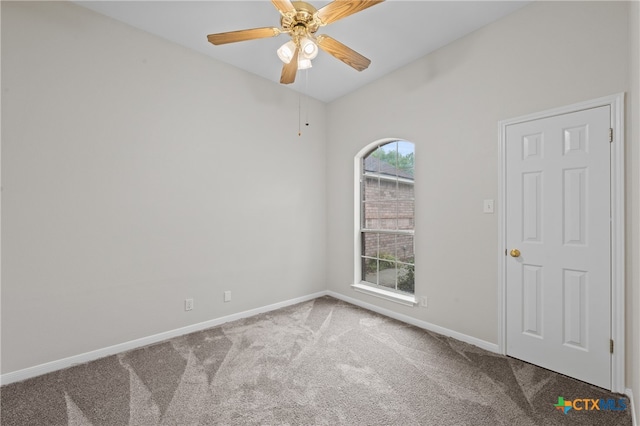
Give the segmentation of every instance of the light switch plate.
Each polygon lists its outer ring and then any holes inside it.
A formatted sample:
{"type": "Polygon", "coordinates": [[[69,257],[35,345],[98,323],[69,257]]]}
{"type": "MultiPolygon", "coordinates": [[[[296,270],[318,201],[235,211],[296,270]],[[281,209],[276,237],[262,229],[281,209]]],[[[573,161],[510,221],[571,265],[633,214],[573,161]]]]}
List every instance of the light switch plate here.
{"type": "Polygon", "coordinates": [[[483,207],[483,212],[486,213],[490,214],[494,213],[494,200],[490,199],[486,199],[488,200],[484,200],[483,207]]]}

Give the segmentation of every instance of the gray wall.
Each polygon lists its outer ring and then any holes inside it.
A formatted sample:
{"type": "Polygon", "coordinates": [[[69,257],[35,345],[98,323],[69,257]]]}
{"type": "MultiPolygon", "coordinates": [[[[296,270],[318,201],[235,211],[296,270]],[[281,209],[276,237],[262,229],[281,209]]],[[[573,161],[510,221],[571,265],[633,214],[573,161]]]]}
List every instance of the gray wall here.
{"type": "MultiPolygon", "coordinates": [[[[331,104],[328,110],[328,214],[328,284],[331,290],[491,343],[498,342],[498,215],[483,214],[483,199],[498,199],[498,121],[630,90],[628,62],[628,2],[535,2],[530,5],[391,74],[331,104]],[[406,307],[353,291],[353,195],[353,158],[365,145],[384,138],[400,138],[416,143],[415,189],[416,193],[416,296],[428,296],[429,308],[406,307]]],[[[637,179],[629,184],[627,203],[637,203],[637,179]]],[[[637,360],[628,364],[628,383],[637,373],[637,360]]],[[[626,283],[630,291],[638,286],[637,276],[626,283]]],[[[629,311],[627,326],[637,334],[629,311]]],[[[628,240],[628,246],[638,239],[637,232],[628,240]]],[[[629,307],[638,309],[637,297],[629,307]]],[[[637,153],[632,162],[637,171],[637,153]]],[[[629,352],[635,337],[630,335],[629,352]]],[[[637,215],[630,221],[637,227],[637,215]]]]}
{"type": "Polygon", "coordinates": [[[188,325],[325,290],[325,104],[310,101],[312,125],[300,138],[297,133],[298,96],[295,92],[127,26],[70,3],[2,3],[2,373],[6,373],[188,325]],[[194,298],[195,310],[184,312],[184,298],[194,298]],[[223,304],[223,290],[232,290],[232,302],[223,304]]]}
{"type": "Polygon", "coordinates": [[[289,90],[68,3],[2,3],[2,373],[9,372],[327,289],[490,342],[497,342],[497,216],[482,214],[482,199],[497,199],[498,181],[497,121],[618,92],[627,91],[627,383],[640,399],[640,308],[639,107],[640,7],[637,2],[537,2],[415,62],[362,89],[328,105],[312,101],[310,114],[317,122],[300,139],[297,135],[297,95],[289,90]],[[416,294],[429,296],[429,308],[408,308],[353,292],[353,156],[368,143],[391,136],[416,142],[417,238],[416,294]],[[182,300],[193,296],[197,309],[185,314],[182,300]],[[233,290],[233,302],[222,303],[222,291],[233,290]]]}

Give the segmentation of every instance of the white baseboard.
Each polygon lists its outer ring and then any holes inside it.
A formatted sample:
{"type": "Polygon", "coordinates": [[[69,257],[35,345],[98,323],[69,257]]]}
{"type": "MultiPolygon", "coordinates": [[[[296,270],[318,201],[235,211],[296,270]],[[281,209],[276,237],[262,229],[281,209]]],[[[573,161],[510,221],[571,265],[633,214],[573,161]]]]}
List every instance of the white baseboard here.
{"type": "Polygon", "coordinates": [[[234,314],[218,318],[134,340],[92,351],[20,370],[0,375],[0,386],[24,380],[101,358],[163,341],[220,325],[229,322],[282,308],[299,303],[305,302],[329,294],[325,291],[320,292],[234,314]]]}
{"type": "Polygon", "coordinates": [[[335,298],[394,319],[471,344],[494,353],[499,353],[499,345],[479,339],[402,314],[331,291],[322,291],[316,293],[226,316],[149,336],[81,354],[16,371],[0,375],[0,384],[4,385],[24,380],[119,353],[146,346],[180,336],[220,325],[225,323],[271,311],[327,295],[335,298]]]}
{"type": "Polygon", "coordinates": [[[626,390],[625,388],[625,393],[628,397],[629,399],[632,418],[632,425],[634,426],[638,426],[636,414],[634,401],[632,389],[628,388],[626,390]]]}
{"type": "Polygon", "coordinates": [[[415,326],[423,329],[447,336],[478,347],[494,353],[500,353],[498,344],[491,343],[474,337],[470,336],[424,321],[380,307],[331,291],[327,291],[326,294],[332,297],[383,315],[415,326]]]}

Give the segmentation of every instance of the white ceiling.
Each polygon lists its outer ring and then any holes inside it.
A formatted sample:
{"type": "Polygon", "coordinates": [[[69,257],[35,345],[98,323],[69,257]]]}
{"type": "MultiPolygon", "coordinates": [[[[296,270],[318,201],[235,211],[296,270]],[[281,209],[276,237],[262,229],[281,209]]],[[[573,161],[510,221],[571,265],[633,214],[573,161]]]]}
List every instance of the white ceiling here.
{"type": "MultiPolygon", "coordinates": [[[[300,71],[291,88],[325,102],[332,101],[413,61],[526,5],[529,1],[416,1],[389,0],[322,28],[317,33],[326,33],[372,60],[368,69],[358,72],[321,50],[310,71],[300,71]]],[[[279,26],[279,13],[268,0],[250,1],[75,1],[80,5],[275,82],[279,82],[282,64],[276,54],[276,49],[290,38],[285,34],[276,37],[215,46],[206,40],[207,34],[259,27],[279,26]]],[[[318,9],[330,1],[307,1],[318,9]]]]}

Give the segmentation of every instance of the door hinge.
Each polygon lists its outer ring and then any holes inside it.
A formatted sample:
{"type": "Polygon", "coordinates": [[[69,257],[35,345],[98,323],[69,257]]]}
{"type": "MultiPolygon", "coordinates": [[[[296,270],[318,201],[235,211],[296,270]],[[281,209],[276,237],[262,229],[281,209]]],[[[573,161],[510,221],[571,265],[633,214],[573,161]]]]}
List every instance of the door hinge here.
{"type": "Polygon", "coordinates": [[[613,141],[613,128],[610,128],[609,131],[609,142],[612,143],[613,141]]]}
{"type": "Polygon", "coordinates": [[[614,343],[613,339],[610,339],[610,353],[613,354],[614,350],[614,343]]]}

